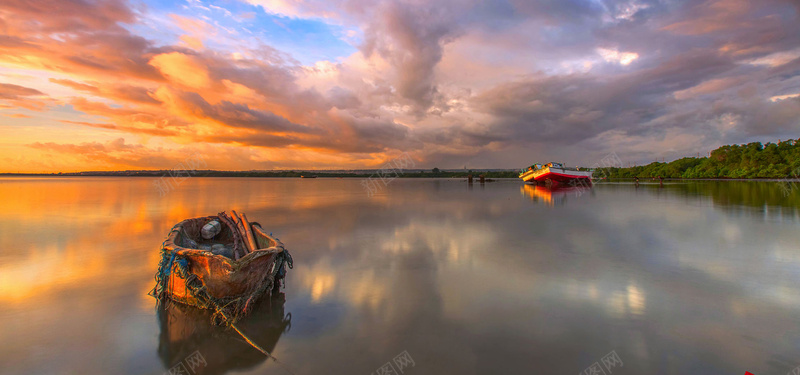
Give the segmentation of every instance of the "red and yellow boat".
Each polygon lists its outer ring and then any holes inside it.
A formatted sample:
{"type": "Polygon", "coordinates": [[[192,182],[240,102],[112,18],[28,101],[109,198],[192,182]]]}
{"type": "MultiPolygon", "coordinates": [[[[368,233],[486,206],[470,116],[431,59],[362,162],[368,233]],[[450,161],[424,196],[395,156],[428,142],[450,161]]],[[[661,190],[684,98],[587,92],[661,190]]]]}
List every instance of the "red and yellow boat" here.
{"type": "Polygon", "coordinates": [[[584,185],[591,184],[593,171],[587,169],[583,170],[576,168],[568,168],[559,163],[552,162],[544,165],[537,164],[530,167],[520,173],[519,177],[526,183],[534,183],[540,185],[556,186],[557,185],[584,185]]]}

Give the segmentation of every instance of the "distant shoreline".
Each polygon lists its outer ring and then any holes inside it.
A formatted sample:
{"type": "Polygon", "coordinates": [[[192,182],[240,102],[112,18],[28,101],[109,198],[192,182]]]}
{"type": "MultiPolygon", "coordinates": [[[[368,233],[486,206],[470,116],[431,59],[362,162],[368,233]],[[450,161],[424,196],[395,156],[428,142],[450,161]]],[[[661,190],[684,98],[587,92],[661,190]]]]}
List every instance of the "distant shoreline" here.
{"type": "MultiPolygon", "coordinates": [[[[197,171],[197,173],[190,174],[176,175],[176,178],[186,177],[237,178],[298,178],[314,176],[318,178],[382,178],[377,172],[371,173],[313,172],[263,172],[249,171],[245,172],[213,171],[197,171]]],[[[0,177],[121,177],[152,178],[171,177],[170,171],[111,171],[107,172],[49,173],[0,173],[0,177]]],[[[430,172],[418,173],[399,173],[395,175],[388,175],[384,178],[438,178],[443,179],[462,178],[466,179],[470,172],[442,172],[435,174],[430,172]]],[[[786,178],[766,178],[762,177],[744,178],[734,178],[718,177],[716,178],[664,178],[664,181],[755,181],[776,182],[788,180],[786,178]]],[[[488,179],[505,179],[518,180],[517,172],[488,172],[473,171],[472,175],[477,183],[479,174],[488,179]],[[512,177],[509,173],[514,173],[512,177]]],[[[632,177],[616,177],[604,179],[594,179],[594,183],[611,182],[632,182],[636,179],[632,177]]],[[[640,177],[639,183],[659,182],[658,178],[640,177]]],[[[788,179],[792,181],[800,181],[796,179],[788,179]]]]}
{"type": "Polygon", "coordinates": [[[173,176],[177,178],[184,177],[263,177],[292,178],[310,177],[329,178],[392,178],[396,177],[405,178],[466,178],[471,174],[476,178],[481,175],[487,178],[518,178],[519,171],[515,170],[496,170],[448,171],[440,171],[435,173],[430,170],[424,171],[420,170],[402,171],[363,170],[353,171],[225,171],[203,170],[190,170],[172,171],[168,170],[146,171],[102,171],[63,173],[0,173],[0,177],[156,177],[156,178],[173,176]]]}

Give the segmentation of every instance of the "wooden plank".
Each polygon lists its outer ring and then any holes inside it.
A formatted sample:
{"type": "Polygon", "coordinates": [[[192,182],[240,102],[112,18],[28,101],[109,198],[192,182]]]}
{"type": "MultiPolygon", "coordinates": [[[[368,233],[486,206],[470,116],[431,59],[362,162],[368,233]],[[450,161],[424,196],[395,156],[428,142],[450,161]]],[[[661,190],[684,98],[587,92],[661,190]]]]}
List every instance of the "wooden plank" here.
{"type": "Polygon", "coordinates": [[[252,242],[252,235],[248,236],[247,234],[248,232],[244,224],[241,216],[235,210],[231,210],[231,213],[236,223],[242,238],[245,246],[244,253],[242,256],[246,255],[254,250],[254,246],[252,242]]]}
{"type": "Polygon", "coordinates": [[[246,214],[242,213],[241,216],[242,223],[244,227],[245,231],[244,235],[249,243],[249,247],[250,247],[252,251],[258,250],[258,246],[256,241],[252,230],[251,225],[246,216],[246,214]]]}
{"type": "Polygon", "coordinates": [[[231,210],[231,217],[237,227],[237,231],[242,239],[243,244],[244,248],[240,250],[242,250],[242,254],[235,253],[236,260],[243,256],[247,255],[249,249],[246,247],[250,246],[244,237],[244,229],[241,222],[241,219],[238,214],[235,210],[231,210]]]}
{"type": "Polygon", "coordinates": [[[232,237],[234,249],[234,259],[237,259],[237,254],[244,246],[236,224],[232,217],[224,211],[220,213],[219,212],[218,216],[224,223],[229,229],[232,233],[232,237]]]}

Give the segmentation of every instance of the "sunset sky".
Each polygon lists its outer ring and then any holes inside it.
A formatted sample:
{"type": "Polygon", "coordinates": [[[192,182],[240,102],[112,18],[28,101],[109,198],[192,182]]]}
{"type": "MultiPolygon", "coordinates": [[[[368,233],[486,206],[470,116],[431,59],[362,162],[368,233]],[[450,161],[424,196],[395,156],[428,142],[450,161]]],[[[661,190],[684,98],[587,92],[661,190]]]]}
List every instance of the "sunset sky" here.
{"type": "Polygon", "coordinates": [[[201,156],[212,170],[374,168],[406,152],[424,168],[521,168],[536,162],[561,161],[588,167],[613,151],[623,162],[640,163],[704,154],[723,144],[800,138],[800,3],[796,0],[540,0],[457,1],[327,0],[174,1],[2,0],[0,10],[0,172],[43,172],[173,168],[191,155],[201,156]]]}

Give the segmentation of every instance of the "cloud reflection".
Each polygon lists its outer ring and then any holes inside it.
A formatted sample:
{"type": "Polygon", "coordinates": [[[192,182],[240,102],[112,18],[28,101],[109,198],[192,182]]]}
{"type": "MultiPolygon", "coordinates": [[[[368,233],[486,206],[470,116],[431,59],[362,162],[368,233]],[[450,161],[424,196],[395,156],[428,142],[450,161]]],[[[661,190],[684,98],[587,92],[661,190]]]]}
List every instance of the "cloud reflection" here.
{"type": "MultiPolygon", "coordinates": [[[[152,310],[141,299],[151,283],[159,246],[169,228],[180,220],[233,208],[245,212],[286,243],[296,261],[285,288],[287,311],[293,312],[292,330],[282,335],[275,354],[299,373],[368,373],[406,347],[429,372],[481,373],[501,367],[517,372],[565,372],[586,367],[577,365],[615,349],[635,373],[652,373],[671,364],[678,374],[699,366],[723,372],[756,363],[779,372],[782,364],[771,359],[792,352],[800,301],[795,290],[800,263],[795,244],[795,212],[765,215],[753,207],[771,202],[771,188],[736,184],[696,183],[664,186],[597,184],[590,199],[553,207],[532,202],[517,181],[497,182],[475,190],[458,181],[396,180],[381,199],[368,198],[358,180],[240,179],[192,178],[161,199],[149,179],[15,179],[0,184],[0,191],[11,208],[2,215],[0,266],[5,343],[20,332],[14,327],[30,314],[25,346],[10,352],[18,358],[33,358],[34,341],[50,342],[48,361],[21,360],[13,365],[22,372],[33,372],[49,365],[81,370],[86,359],[105,361],[125,373],[158,372],[163,368],[151,341],[158,334],[152,310]],[[120,331],[131,347],[117,353],[120,331]],[[67,301],[78,301],[74,311],[64,312],[67,301]],[[33,214],[20,219],[14,212],[29,209],[33,214]]],[[[280,369],[267,363],[252,368],[254,372],[276,372],[280,369]]]]}

